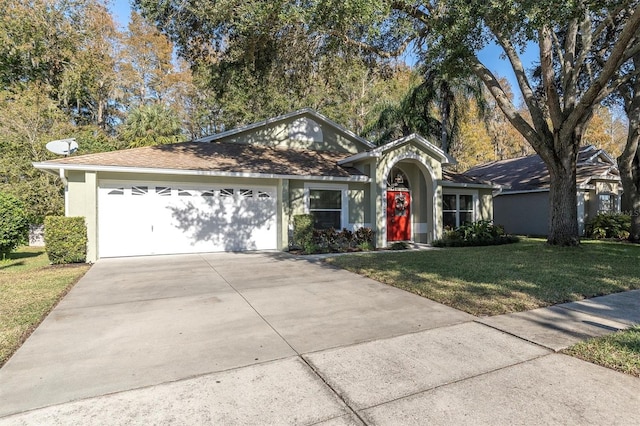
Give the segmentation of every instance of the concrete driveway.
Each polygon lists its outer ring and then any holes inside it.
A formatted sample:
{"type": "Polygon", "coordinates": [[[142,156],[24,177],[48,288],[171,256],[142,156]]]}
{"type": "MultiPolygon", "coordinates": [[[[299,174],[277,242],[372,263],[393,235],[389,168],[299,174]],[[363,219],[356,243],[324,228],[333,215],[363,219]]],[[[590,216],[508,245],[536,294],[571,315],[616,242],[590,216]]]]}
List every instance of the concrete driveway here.
{"type": "Polygon", "coordinates": [[[640,407],[640,380],[573,359],[501,331],[462,312],[342,270],[279,253],[183,255],[99,260],[0,371],[0,424],[308,424],[338,425],[449,424],[627,424],[640,407]]]}

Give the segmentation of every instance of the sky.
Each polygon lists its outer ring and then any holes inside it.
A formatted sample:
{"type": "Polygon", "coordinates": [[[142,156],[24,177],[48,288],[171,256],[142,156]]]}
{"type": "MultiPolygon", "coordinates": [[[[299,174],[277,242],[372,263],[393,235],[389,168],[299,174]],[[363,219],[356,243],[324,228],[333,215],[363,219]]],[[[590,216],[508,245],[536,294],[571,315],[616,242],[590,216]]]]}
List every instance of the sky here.
{"type": "MultiPolygon", "coordinates": [[[[494,44],[486,47],[479,53],[479,59],[498,77],[505,77],[509,81],[516,99],[516,104],[520,102],[522,98],[521,94],[518,88],[514,73],[509,63],[505,58],[501,58],[502,49],[494,44]]],[[[121,29],[126,29],[128,24],[131,11],[131,6],[129,0],[110,0],[110,9],[121,29]]],[[[527,49],[521,57],[522,61],[526,66],[537,61],[537,50],[535,47],[531,49],[527,49]]]]}

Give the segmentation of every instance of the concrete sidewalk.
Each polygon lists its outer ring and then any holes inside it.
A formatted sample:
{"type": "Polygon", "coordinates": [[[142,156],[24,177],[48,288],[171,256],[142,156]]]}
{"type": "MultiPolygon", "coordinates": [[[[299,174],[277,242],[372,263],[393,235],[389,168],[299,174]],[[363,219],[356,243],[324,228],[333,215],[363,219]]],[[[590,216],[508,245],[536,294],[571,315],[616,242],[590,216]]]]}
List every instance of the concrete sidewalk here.
{"type": "Polygon", "coordinates": [[[577,340],[606,333],[640,322],[640,290],[518,314],[479,319],[420,297],[332,267],[275,253],[264,254],[219,254],[100,260],[85,276],[0,371],[0,424],[312,424],[335,425],[463,424],[632,424],[640,406],[640,380],[557,353],[577,340]]]}

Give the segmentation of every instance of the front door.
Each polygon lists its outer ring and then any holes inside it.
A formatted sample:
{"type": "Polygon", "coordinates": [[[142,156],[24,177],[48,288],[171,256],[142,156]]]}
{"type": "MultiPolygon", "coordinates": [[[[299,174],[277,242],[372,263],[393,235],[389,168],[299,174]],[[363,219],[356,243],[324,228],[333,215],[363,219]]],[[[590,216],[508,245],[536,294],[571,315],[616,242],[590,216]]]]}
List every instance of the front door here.
{"type": "Polygon", "coordinates": [[[387,190],[387,241],[407,241],[411,240],[410,218],[410,191],[397,191],[387,190]]]}

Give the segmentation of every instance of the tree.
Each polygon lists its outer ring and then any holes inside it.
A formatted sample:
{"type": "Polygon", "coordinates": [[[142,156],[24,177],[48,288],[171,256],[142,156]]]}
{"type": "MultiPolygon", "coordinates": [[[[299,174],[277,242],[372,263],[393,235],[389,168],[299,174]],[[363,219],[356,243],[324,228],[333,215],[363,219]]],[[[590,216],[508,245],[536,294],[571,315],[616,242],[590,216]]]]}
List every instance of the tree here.
{"type": "Polygon", "coordinates": [[[389,96],[381,83],[393,78],[397,68],[392,61],[381,61],[370,55],[363,58],[354,51],[358,49],[338,43],[312,28],[310,10],[301,2],[253,0],[242,2],[199,2],[194,0],[160,2],[141,0],[134,2],[145,18],[152,22],[176,44],[179,54],[190,64],[198,89],[211,95],[197,97],[197,104],[210,105],[215,113],[210,115],[200,109],[204,123],[213,123],[218,131],[258,121],[304,107],[310,107],[359,132],[370,119],[370,113],[377,98],[384,99],[389,96]]]}
{"type": "Polygon", "coordinates": [[[49,140],[65,138],[70,134],[72,127],[63,113],[49,95],[51,88],[40,84],[28,84],[26,87],[0,92],[0,166],[0,190],[14,195],[23,201],[30,221],[34,223],[41,223],[46,215],[54,215],[63,213],[63,189],[58,179],[35,169],[31,163],[50,159],[55,156],[46,150],[45,145],[49,140]]]}
{"type": "Polygon", "coordinates": [[[153,104],[149,105],[142,105],[130,112],[125,122],[120,128],[120,139],[131,148],[180,142],[186,140],[182,131],[181,124],[177,115],[173,110],[160,104],[153,104]]]}
{"type": "Polygon", "coordinates": [[[0,254],[3,258],[20,244],[24,244],[28,239],[29,223],[21,202],[15,197],[9,194],[0,192],[0,254]]]}
{"type": "Polygon", "coordinates": [[[583,145],[593,145],[600,149],[602,149],[615,158],[621,154],[626,142],[626,125],[622,121],[620,117],[615,117],[610,108],[603,105],[595,107],[593,115],[587,126],[583,139],[583,145]]]}
{"type": "Polygon", "coordinates": [[[631,214],[631,229],[629,240],[636,243],[640,242],[640,77],[636,71],[640,71],[640,54],[635,54],[628,72],[629,78],[619,87],[619,93],[624,102],[624,108],[629,121],[629,128],[627,140],[624,150],[618,158],[618,162],[623,188],[622,208],[631,214]]]}
{"type": "Polygon", "coordinates": [[[173,46],[169,39],[161,33],[138,14],[134,12],[131,17],[127,32],[122,41],[123,46],[119,66],[119,74],[123,91],[127,100],[127,104],[133,107],[150,103],[167,103],[175,100],[171,93],[176,80],[182,78],[176,70],[173,63],[173,46]]]}
{"type": "Polygon", "coordinates": [[[77,125],[95,125],[104,131],[109,130],[116,124],[114,118],[117,109],[116,94],[118,77],[116,73],[117,41],[119,35],[112,17],[104,5],[97,2],[88,2],[85,7],[83,12],[74,23],[75,31],[82,34],[91,34],[91,36],[77,37],[70,61],[65,64],[61,79],[58,96],[61,104],[69,113],[77,125]]]}

